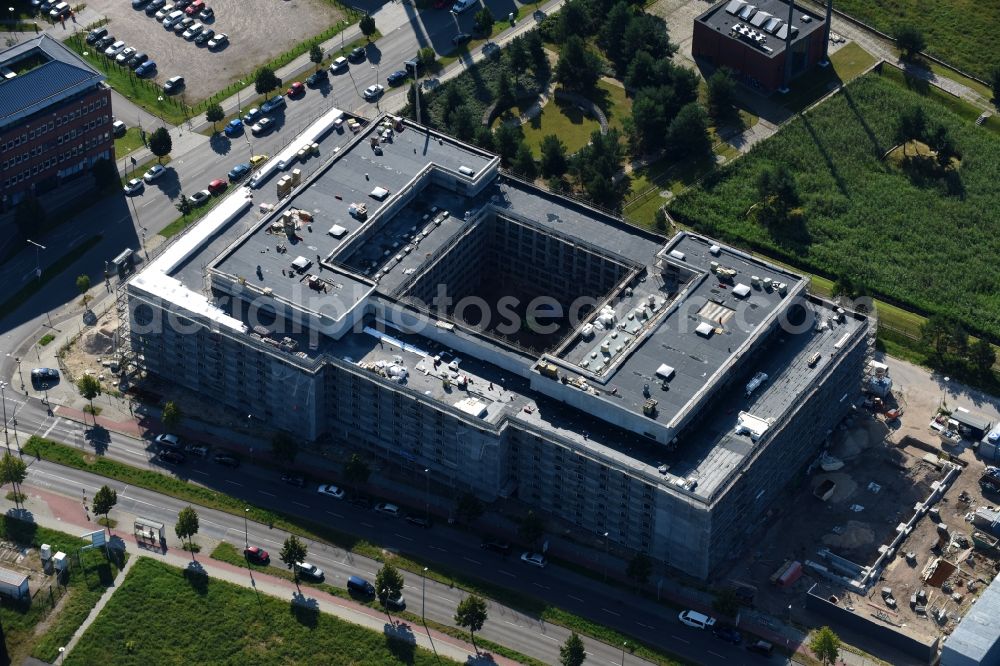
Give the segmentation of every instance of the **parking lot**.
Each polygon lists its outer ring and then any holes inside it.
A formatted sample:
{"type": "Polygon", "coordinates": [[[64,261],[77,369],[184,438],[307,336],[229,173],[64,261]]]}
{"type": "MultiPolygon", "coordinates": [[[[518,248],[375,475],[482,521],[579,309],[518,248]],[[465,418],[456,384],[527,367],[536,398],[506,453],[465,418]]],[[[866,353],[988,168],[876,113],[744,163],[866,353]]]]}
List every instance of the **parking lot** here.
{"type": "Polygon", "coordinates": [[[229,36],[231,44],[217,51],[210,51],[206,45],[196,45],[169,31],[141,9],[133,9],[130,0],[92,0],[88,6],[109,19],[108,32],[129,45],[147,53],[157,64],[156,81],[161,84],[170,77],[178,75],[185,77],[186,87],[183,93],[185,101],[190,104],[205,98],[251,72],[264,63],[300,42],[320,33],[346,16],[342,11],[322,0],[210,0],[206,4],[214,10],[214,20],[204,22],[207,27],[229,36]]]}

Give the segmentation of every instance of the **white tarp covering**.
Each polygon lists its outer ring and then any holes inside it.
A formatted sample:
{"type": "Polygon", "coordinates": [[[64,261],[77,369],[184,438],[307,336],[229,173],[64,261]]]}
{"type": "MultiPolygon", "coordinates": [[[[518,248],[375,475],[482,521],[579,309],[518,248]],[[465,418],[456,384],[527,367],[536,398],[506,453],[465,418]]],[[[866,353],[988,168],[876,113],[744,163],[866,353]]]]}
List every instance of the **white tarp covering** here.
{"type": "Polygon", "coordinates": [[[388,196],[389,192],[388,190],[382,187],[376,187],[371,191],[370,196],[375,199],[381,201],[385,199],[388,196]]]}
{"type": "Polygon", "coordinates": [[[738,416],[738,422],[735,430],[736,434],[748,434],[752,441],[756,441],[768,430],[770,423],[768,420],[757,417],[749,413],[741,411],[738,416]]]}
{"type": "Polygon", "coordinates": [[[738,283],[732,290],[734,294],[738,297],[743,298],[747,297],[751,292],[751,288],[747,285],[742,283],[738,283]]]}
{"type": "Polygon", "coordinates": [[[661,364],[657,370],[656,375],[666,381],[670,379],[673,375],[675,371],[673,367],[666,364],[661,364]]]}
{"type": "Polygon", "coordinates": [[[338,238],[342,237],[346,234],[347,230],[346,228],[338,224],[334,224],[327,233],[332,236],[338,238]]]}
{"type": "Polygon", "coordinates": [[[487,405],[478,399],[472,398],[465,398],[455,403],[455,407],[461,411],[477,418],[484,418],[487,414],[487,405]]]}
{"type": "Polygon", "coordinates": [[[711,336],[715,328],[710,324],[703,322],[696,327],[695,332],[700,335],[707,338],[711,336]]]}

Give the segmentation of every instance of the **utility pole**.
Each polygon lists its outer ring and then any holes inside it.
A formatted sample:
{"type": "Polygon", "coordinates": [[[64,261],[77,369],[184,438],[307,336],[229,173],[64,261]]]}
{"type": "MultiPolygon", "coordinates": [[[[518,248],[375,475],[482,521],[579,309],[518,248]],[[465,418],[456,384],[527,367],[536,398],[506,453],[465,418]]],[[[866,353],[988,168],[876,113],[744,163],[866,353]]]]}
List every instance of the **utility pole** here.
{"type": "Polygon", "coordinates": [[[6,382],[0,381],[0,402],[2,402],[3,410],[5,443],[8,454],[11,453],[9,443],[9,439],[7,423],[7,419],[5,398],[5,394],[4,390],[7,386],[6,382]]]}

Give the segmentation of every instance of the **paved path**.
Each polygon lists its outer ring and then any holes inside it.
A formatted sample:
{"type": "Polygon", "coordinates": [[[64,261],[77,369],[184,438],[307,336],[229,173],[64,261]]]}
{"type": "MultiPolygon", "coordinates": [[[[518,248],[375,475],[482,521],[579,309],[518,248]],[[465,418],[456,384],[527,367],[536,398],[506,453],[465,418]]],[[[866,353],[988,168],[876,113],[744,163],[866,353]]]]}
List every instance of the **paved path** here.
{"type": "MultiPolygon", "coordinates": [[[[471,644],[436,631],[402,622],[391,627],[383,614],[372,608],[309,587],[301,588],[306,596],[301,595],[293,582],[258,572],[249,578],[247,569],[212,559],[205,554],[194,559],[198,569],[203,571],[211,578],[254,589],[259,593],[296,603],[303,603],[356,625],[381,633],[391,634],[447,658],[466,664],[492,663],[502,666],[513,666],[516,662],[497,655],[479,656],[471,644]]],[[[130,555],[129,561],[67,644],[67,655],[75,647],[117,589],[139,557],[150,557],[180,568],[189,568],[193,561],[189,554],[180,550],[168,550],[162,553],[139,547],[132,537],[119,531],[111,543],[125,549],[130,555]]],[[[77,503],[70,501],[52,501],[51,494],[33,489],[32,495],[42,495],[46,501],[44,506],[38,506],[38,502],[32,502],[33,519],[38,525],[61,531],[74,533],[93,530],[93,524],[82,519],[77,503]]],[[[12,503],[3,499],[2,504],[5,508],[12,503]]]]}

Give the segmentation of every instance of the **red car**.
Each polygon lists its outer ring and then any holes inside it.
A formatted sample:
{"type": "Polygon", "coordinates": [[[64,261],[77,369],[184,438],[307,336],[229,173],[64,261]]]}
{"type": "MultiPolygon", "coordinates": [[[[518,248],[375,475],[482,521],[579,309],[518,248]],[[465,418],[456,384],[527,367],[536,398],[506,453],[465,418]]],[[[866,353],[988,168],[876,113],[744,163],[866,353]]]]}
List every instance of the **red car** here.
{"type": "Polygon", "coordinates": [[[299,82],[292,83],[287,92],[287,97],[297,97],[305,93],[305,87],[303,83],[299,82]]]}
{"type": "Polygon", "coordinates": [[[262,564],[264,565],[268,564],[270,559],[267,551],[255,546],[251,546],[244,550],[244,554],[247,559],[258,564],[262,564]]]}
{"type": "Polygon", "coordinates": [[[198,14],[205,8],[205,4],[204,0],[195,0],[185,9],[185,13],[189,16],[194,16],[198,14]]]}
{"type": "Polygon", "coordinates": [[[221,179],[214,179],[209,185],[207,189],[213,194],[219,194],[227,189],[228,185],[228,181],[221,179]]]}

